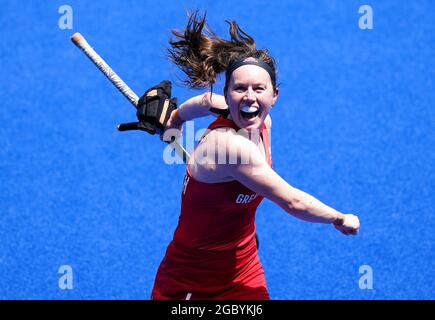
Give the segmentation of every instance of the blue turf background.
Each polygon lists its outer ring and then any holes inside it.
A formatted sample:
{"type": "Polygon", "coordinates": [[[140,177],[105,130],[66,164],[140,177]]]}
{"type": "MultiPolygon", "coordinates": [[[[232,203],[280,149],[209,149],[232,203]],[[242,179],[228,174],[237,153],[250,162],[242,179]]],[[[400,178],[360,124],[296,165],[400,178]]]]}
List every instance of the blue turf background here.
{"type": "MultiPolygon", "coordinates": [[[[114,129],[117,123],[134,120],[134,109],[69,40],[71,34],[79,30],[122,78],[138,93],[166,78],[175,81],[180,74],[167,60],[164,53],[170,29],[184,27],[187,9],[199,8],[208,11],[210,25],[221,35],[227,35],[226,19],[236,19],[257,41],[259,47],[267,47],[277,59],[281,96],[271,114],[273,119],[272,146],[275,169],[291,184],[308,192],[337,209],[358,214],[362,224],[360,236],[352,238],[343,236],[328,226],[309,224],[290,217],[269,201],[264,201],[258,210],[257,225],[261,241],[260,257],[264,267],[271,297],[275,299],[431,299],[435,298],[434,209],[435,112],[434,107],[435,10],[433,1],[370,1],[374,14],[374,30],[360,30],[358,9],[365,1],[160,1],[1,1],[0,22],[0,150],[0,299],[148,299],[156,271],[177,223],[184,166],[167,166],[162,159],[163,145],[158,139],[139,132],[121,134],[114,129]],[[58,267],[67,264],[74,270],[74,290],[61,291],[58,286],[58,267]],[[74,30],[60,30],[58,8],[64,4],[73,6],[74,30]],[[373,268],[373,290],[361,290],[358,285],[360,266],[368,264],[373,268]]],[[[197,93],[176,84],[172,92],[182,101],[197,93]]],[[[204,128],[212,118],[195,120],[195,128],[204,128]]]]}

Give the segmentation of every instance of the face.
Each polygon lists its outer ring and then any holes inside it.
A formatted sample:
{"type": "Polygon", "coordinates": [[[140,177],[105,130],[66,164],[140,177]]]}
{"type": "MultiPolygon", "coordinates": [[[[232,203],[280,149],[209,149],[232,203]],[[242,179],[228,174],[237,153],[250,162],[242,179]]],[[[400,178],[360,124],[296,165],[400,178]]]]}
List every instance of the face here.
{"type": "Polygon", "coordinates": [[[255,65],[243,65],[235,70],[231,75],[227,90],[225,94],[225,98],[230,111],[231,118],[239,128],[244,128],[247,130],[260,129],[272,106],[278,97],[278,90],[273,88],[271,79],[267,71],[260,67],[255,65]]]}

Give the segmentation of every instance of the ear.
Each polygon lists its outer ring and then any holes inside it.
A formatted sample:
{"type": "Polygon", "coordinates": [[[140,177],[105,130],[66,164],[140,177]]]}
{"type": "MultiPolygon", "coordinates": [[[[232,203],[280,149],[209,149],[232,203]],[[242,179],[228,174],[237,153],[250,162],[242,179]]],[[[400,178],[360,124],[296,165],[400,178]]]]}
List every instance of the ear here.
{"type": "Polygon", "coordinates": [[[273,106],[278,98],[279,94],[279,90],[280,89],[276,88],[273,95],[273,102],[272,104],[273,106]]]}

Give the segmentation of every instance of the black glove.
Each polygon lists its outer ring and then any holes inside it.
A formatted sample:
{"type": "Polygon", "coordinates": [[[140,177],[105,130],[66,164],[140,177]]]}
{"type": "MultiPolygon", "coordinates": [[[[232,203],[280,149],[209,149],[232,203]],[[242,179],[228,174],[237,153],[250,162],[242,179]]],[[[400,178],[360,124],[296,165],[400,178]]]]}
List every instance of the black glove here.
{"type": "Polygon", "coordinates": [[[142,130],[154,135],[156,133],[162,133],[171,114],[177,107],[177,98],[171,98],[171,81],[165,80],[157,85],[147,90],[139,100],[137,107],[137,117],[140,122],[125,123],[118,126],[118,131],[138,130],[142,130]]]}

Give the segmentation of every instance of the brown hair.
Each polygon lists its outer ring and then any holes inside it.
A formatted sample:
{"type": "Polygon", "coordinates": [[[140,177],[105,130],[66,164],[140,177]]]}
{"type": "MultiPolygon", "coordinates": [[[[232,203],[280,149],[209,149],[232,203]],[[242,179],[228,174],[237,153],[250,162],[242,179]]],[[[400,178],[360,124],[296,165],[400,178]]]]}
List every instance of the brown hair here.
{"type": "MultiPolygon", "coordinates": [[[[230,40],[224,40],[212,31],[206,23],[206,13],[201,18],[197,10],[189,16],[189,20],[186,29],[182,30],[170,30],[174,37],[169,42],[172,48],[168,48],[169,58],[188,76],[184,83],[192,88],[198,89],[213,85],[216,81],[217,75],[226,70],[229,65],[238,60],[242,60],[249,57],[253,57],[266,63],[270,66],[274,73],[276,74],[275,61],[269,54],[267,49],[257,50],[255,41],[251,36],[242,30],[236,21],[226,21],[229,25],[230,40]]],[[[277,85],[272,83],[275,90],[277,85]]],[[[225,92],[227,87],[227,82],[225,85],[225,92]]]]}

